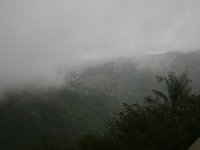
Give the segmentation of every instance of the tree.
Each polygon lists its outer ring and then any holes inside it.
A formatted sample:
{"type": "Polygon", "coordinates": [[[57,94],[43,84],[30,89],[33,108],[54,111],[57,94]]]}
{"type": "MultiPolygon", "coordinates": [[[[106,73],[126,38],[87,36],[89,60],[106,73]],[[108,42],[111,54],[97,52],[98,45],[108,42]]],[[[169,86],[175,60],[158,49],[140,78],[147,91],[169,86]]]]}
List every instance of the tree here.
{"type": "Polygon", "coordinates": [[[146,96],[146,100],[144,104],[128,104],[124,103],[123,108],[119,115],[113,119],[107,132],[101,136],[95,136],[95,138],[88,138],[85,136],[86,139],[83,139],[80,147],[84,150],[96,149],[96,147],[102,147],[99,149],[107,149],[101,145],[105,145],[111,149],[124,150],[136,149],[137,150],[183,150],[187,149],[192,142],[200,135],[200,96],[197,96],[191,93],[190,80],[186,71],[179,76],[170,71],[167,77],[157,76],[158,81],[166,83],[167,90],[166,94],[158,90],[153,90],[154,96],[146,96]]]}
{"type": "Polygon", "coordinates": [[[188,72],[186,71],[179,76],[175,75],[177,74],[173,72],[169,72],[167,77],[160,76],[156,76],[156,80],[157,79],[159,83],[164,82],[165,82],[167,88],[167,92],[168,96],[167,96],[162,92],[158,90],[152,90],[153,93],[158,97],[163,98],[163,100],[171,103],[174,108],[176,104],[178,99],[186,97],[188,97],[191,93],[192,88],[190,86],[191,79],[188,78],[188,72]]]}

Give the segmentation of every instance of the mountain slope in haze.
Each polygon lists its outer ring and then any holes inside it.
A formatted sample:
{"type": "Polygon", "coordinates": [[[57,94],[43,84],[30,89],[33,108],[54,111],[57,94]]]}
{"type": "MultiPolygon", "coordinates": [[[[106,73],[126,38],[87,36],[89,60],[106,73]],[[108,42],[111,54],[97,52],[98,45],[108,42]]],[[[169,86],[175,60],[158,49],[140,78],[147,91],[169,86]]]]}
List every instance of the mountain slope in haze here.
{"type": "Polygon", "coordinates": [[[67,149],[73,139],[85,133],[103,133],[106,127],[106,122],[111,120],[113,112],[119,112],[119,106],[124,102],[141,102],[144,100],[144,96],[153,89],[164,89],[158,85],[155,76],[158,75],[166,75],[168,71],[174,71],[178,73],[188,70],[193,81],[193,86],[195,91],[199,92],[200,86],[199,76],[200,74],[200,51],[195,51],[190,53],[168,52],[163,54],[149,55],[127,58],[120,58],[109,62],[103,63],[86,68],[79,73],[74,73],[66,82],[66,86],[58,88],[50,88],[35,91],[31,89],[8,91],[5,95],[5,97],[1,97],[0,106],[0,149],[4,150],[21,149],[19,150],[31,149],[36,150],[55,149],[60,150],[67,149]]]}
{"type": "Polygon", "coordinates": [[[95,89],[99,91],[102,91],[123,101],[131,102],[136,101],[141,101],[148,91],[149,93],[153,88],[157,88],[158,85],[155,79],[155,75],[165,75],[169,71],[173,71],[177,73],[181,73],[185,71],[189,71],[190,76],[193,82],[194,91],[199,92],[200,90],[200,83],[199,79],[200,73],[200,51],[194,51],[189,53],[175,52],[168,52],[160,54],[154,54],[139,56],[137,57],[121,58],[108,62],[86,68],[81,73],[75,74],[70,78],[70,86],[78,88],[82,90],[95,89]]]}
{"type": "Polygon", "coordinates": [[[113,104],[112,99],[102,94],[101,95],[94,92],[89,94],[86,94],[81,92],[68,90],[69,89],[60,88],[62,89],[49,89],[35,92],[26,90],[27,91],[22,91],[16,90],[7,92],[4,97],[0,99],[0,150],[11,150],[16,149],[23,150],[27,149],[32,150],[38,150],[53,149],[55,148],[59,150],[67,149],[67,146],[71,143],[73,139],[85,133],[101,133],[105,129],[107,121],[111,119],[112,114],[112,110],[115,106],[111,104],[113,104]]]}

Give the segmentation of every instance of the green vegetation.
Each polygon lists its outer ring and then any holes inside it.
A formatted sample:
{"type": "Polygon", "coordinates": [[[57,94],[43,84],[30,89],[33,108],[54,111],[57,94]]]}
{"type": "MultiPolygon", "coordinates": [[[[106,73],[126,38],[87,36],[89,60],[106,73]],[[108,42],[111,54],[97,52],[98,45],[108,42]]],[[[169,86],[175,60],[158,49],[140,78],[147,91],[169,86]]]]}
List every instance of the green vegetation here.
{"type": "Polygon", "coordinates": [[[77,89],[86,90],[84,91],[95,89],[120,100],[121,103],[126,102],[132,103],[135,102],[142,102],[146,93],[150,91],[154,88],[165,89],[155,81],[155,75],[166,75],[170,71],[174,71],[179,74],[180,74],[186,70],[190,71],[190,77],[196,82],[192,82],[193,91],[200,93],[200,79],[199,81],[200,70],[199,65],[200,67],[200,51],[193,51],[195,52],[188,53],[170,52],[163,54],[142,56],[138,58],[136,57],[125,58],[121,58],[97,65],[89,67],[85,69],[79,73],[74,73],[71,78],[70,84],[77,89]]]}
{"type": "Polygon", "coordinates": [[[164,77],[158,76],[157,78],[159,82],[165,81],[167,89],[167,95],[157,90],[153,90],[154,96],[146,96],[144,104],[124,104],[124,109],[119,113],[118,117],[114,118],[110,126],[105,134],[101,135],[85,135],[80,139],[79,146],[81,150],[135,150],[186,150],[190,145],[200,134],[200,126],[199,128],[200,120],[200,96],[198,96],[191,94],[190,80],[189,80],[186,72],[181,75],[177,77],[175,73],[169,72],[168,77],[164,77]]]}
{"type": "Polygon", "coordinates": [[[198,78],[200,73],[198,67],[200,63],[199,59],[200,55],[199,51],[188,54],[175,54],[168,53],[164,55],[159,55],[151,56],[143,66],[129,60],[123,60],[115,62],[111,62],[97,66],[87,68],[78,74],[74,73],[63,87],[58,88],[15,90],[11,90],[1,97],[0,104],[0,150],[93,150],[182,150],[186,150],[189,146],[200,134],[200,96],[194,93],[199,91],[200,85],[198,78]],[[195,81],[192,85],[187,72],[181,73],[189,67],[191,76],[195,81]],[[167,77],[163,76],[167,70],[176,70],[177,74],[173,72],[169,72],[167,77]],[[161,66],[152,66],[151,68],[147,64],[158,64],[161,66]],[[162,62],[169,59],[170,57],[170,63],[162,62]],[[145,93],[152,90],[152,94],[145,93]],[[154,77],[159,74],[162,76],[154,77]],[[191,86],[194,87],[193,91],[191,86]]]}
{"type": "Polygon", "coordinates": [[[111,119],[112,112],[111,108],[115,107],[112,99],[105,95],[92,92],[88,94],[81,92],[64,89],[52,89],[52,90],[32,92],[23,91],[13,92],[8,92],[2,99],[0,103],[0,150],[10,150],[17,149],[21,150],[30,149],[54,149],[58,150],[63,149],[70,145],[73,139],[84,133],[101,133],[105,128],[107,121],[111,119]]]}
{"type": "Polygon", "coordinates": [[[157,76],[156,79],[160,82],[164,82],[166,86],[167,92],[163,92],[158,90],[152,90],[152,95],[146,95],[144,103],[136,103],[130,104],[124,103],[121,112],[116,116],[111,119],[113,111],[111,108],[117,108],[117,101],[102,93],[91,91],[87,93],[82,91],[76,91],[63,88],[59,89],[54,89],[43,91],[32,92],[22,91],[8,92],[1,101],[0,106],[0,144],[2,150],[7,150],[16,149],[23,150],[27,149],[38,150],[94,150],[129,150],[133,149],[142,150],[186,150],[189,146],[200,134],[200,96],[193,94],[190,85],[191,80],[188,77],[187,71],[179,76],[170,71],[167,77],[157,76]],[[113,120],[109,123],[107,122],[113,120]]]}

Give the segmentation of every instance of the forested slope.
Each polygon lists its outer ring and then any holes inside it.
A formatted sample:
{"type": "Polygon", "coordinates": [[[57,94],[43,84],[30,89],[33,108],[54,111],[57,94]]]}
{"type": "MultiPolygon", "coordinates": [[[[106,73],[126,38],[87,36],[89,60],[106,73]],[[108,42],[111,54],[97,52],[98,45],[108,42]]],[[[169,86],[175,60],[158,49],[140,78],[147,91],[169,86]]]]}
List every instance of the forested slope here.
{"type": "Polygon", "coordinates": [[[153,54],[145,55],[137,57],[128,57],[116,59],[112,61],[107,62],[97,65],[89,67],[85,69],[79,73],[75,73],[71,77],[70,81],[71,85],[77,88],[84,90],[93,89],[97,89],[98,91],[102,91],[115,97],[119,98],[122,102],[125,101],[131,102],[138,101],[143,101],[144,95],[154,87],[160,87],[155,80],[155,76],[159,74],[164,75],[168,73],[168,71],[173,71],[177,73],[181,73],[187,70],[190,74],[190,76],[193,81],[192,86],[194,87],[194,91],[200,92],[200,83],[199,79],[200,71],[200,51],[194,51],[190,53],[172,52],[168,52],[161,54],[153,54]]]}
{"type": "Polygon", "coordinates": [[[113,100],[102,94],[98,94],[94,93],[86,94],[81,92],[64,89],[53,89],[55,90],[39,91],[35,92],[25,91],[19,91],[9,92],[1,99],[0,104],[0,146],[2,150],[10,149],[17,149],[21,150],[26,149],[36,149],[52,147],[56,147],[56,149],[62,148],[67,146],[75,138],[84,133],[101,133],[105,128],[106,124],[111,118],[114,106],[113,100]]]}
{"type": "MultiPolygon", "coordinates": [[[[37,150],[54,149],[58,150],[69,149],[74,143],[74,139],[77,139],[81,135],[88,133],[102,135],[108,126],[113,117],[121,110],[122,103],[127,102],[132,104],[133,103],[138,102],[142,104],[147,93],[150,93],[152,89],[159,89],[165,94],[167,94],[163,85],[158,84],[155,78],[156,75],[166,75],[170,71],[174,71],[178,73],[188,70],[192,81],[193,91],[199,94],[200,84],[199,78],[200,72],[200,51],[196,51],[189,53],[168,52],[163,54],[140,56],[145,57],[144,62],[140,62],[138,58],[133,57],[129,58],[121,58],[111,61],[88,67],[66,78],[66,83],[63,83],[63,86],[55,88],[50,87],[45,89],[31,89],[18,90],[23,88],[8,90],[5,94],[1,96],[0,107],[0,148],[3,150],[11,150],[16,149],[20,150],[29,149],[37,150]]],[[[194,101],[199,105],[198,101],[196,102],[199,97],[194,101]]],[[[191,137],[196,138],[197,134],[191,137]]],[[[195,126],[195,122],[191,125],[195,126]]],[[[195,107],[194,109],[199,109],[195,107]]]]}

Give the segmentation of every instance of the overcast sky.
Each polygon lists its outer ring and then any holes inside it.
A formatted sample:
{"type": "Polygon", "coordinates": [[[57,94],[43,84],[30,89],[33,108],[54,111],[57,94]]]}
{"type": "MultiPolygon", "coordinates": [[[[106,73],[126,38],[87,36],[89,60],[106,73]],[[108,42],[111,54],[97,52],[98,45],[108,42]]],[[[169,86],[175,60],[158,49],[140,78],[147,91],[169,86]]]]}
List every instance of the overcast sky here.
{"type": "Polygon", "coordinates": [[[200,49],[200,21],[199,17],[200,11],[200,0],[0,0],[0,81],[11,82],[17,79],[25,80],[29,78],[33,78],[49,76],[54,76],[53,72],[57,66],[61,66],[66,65],[71,66],[74,64],[80,63],[90,59],[124,55],[133,55],[137,53],[146,53],[158,51],[169,51],[180,50],[187,51],[200,49]]]}

